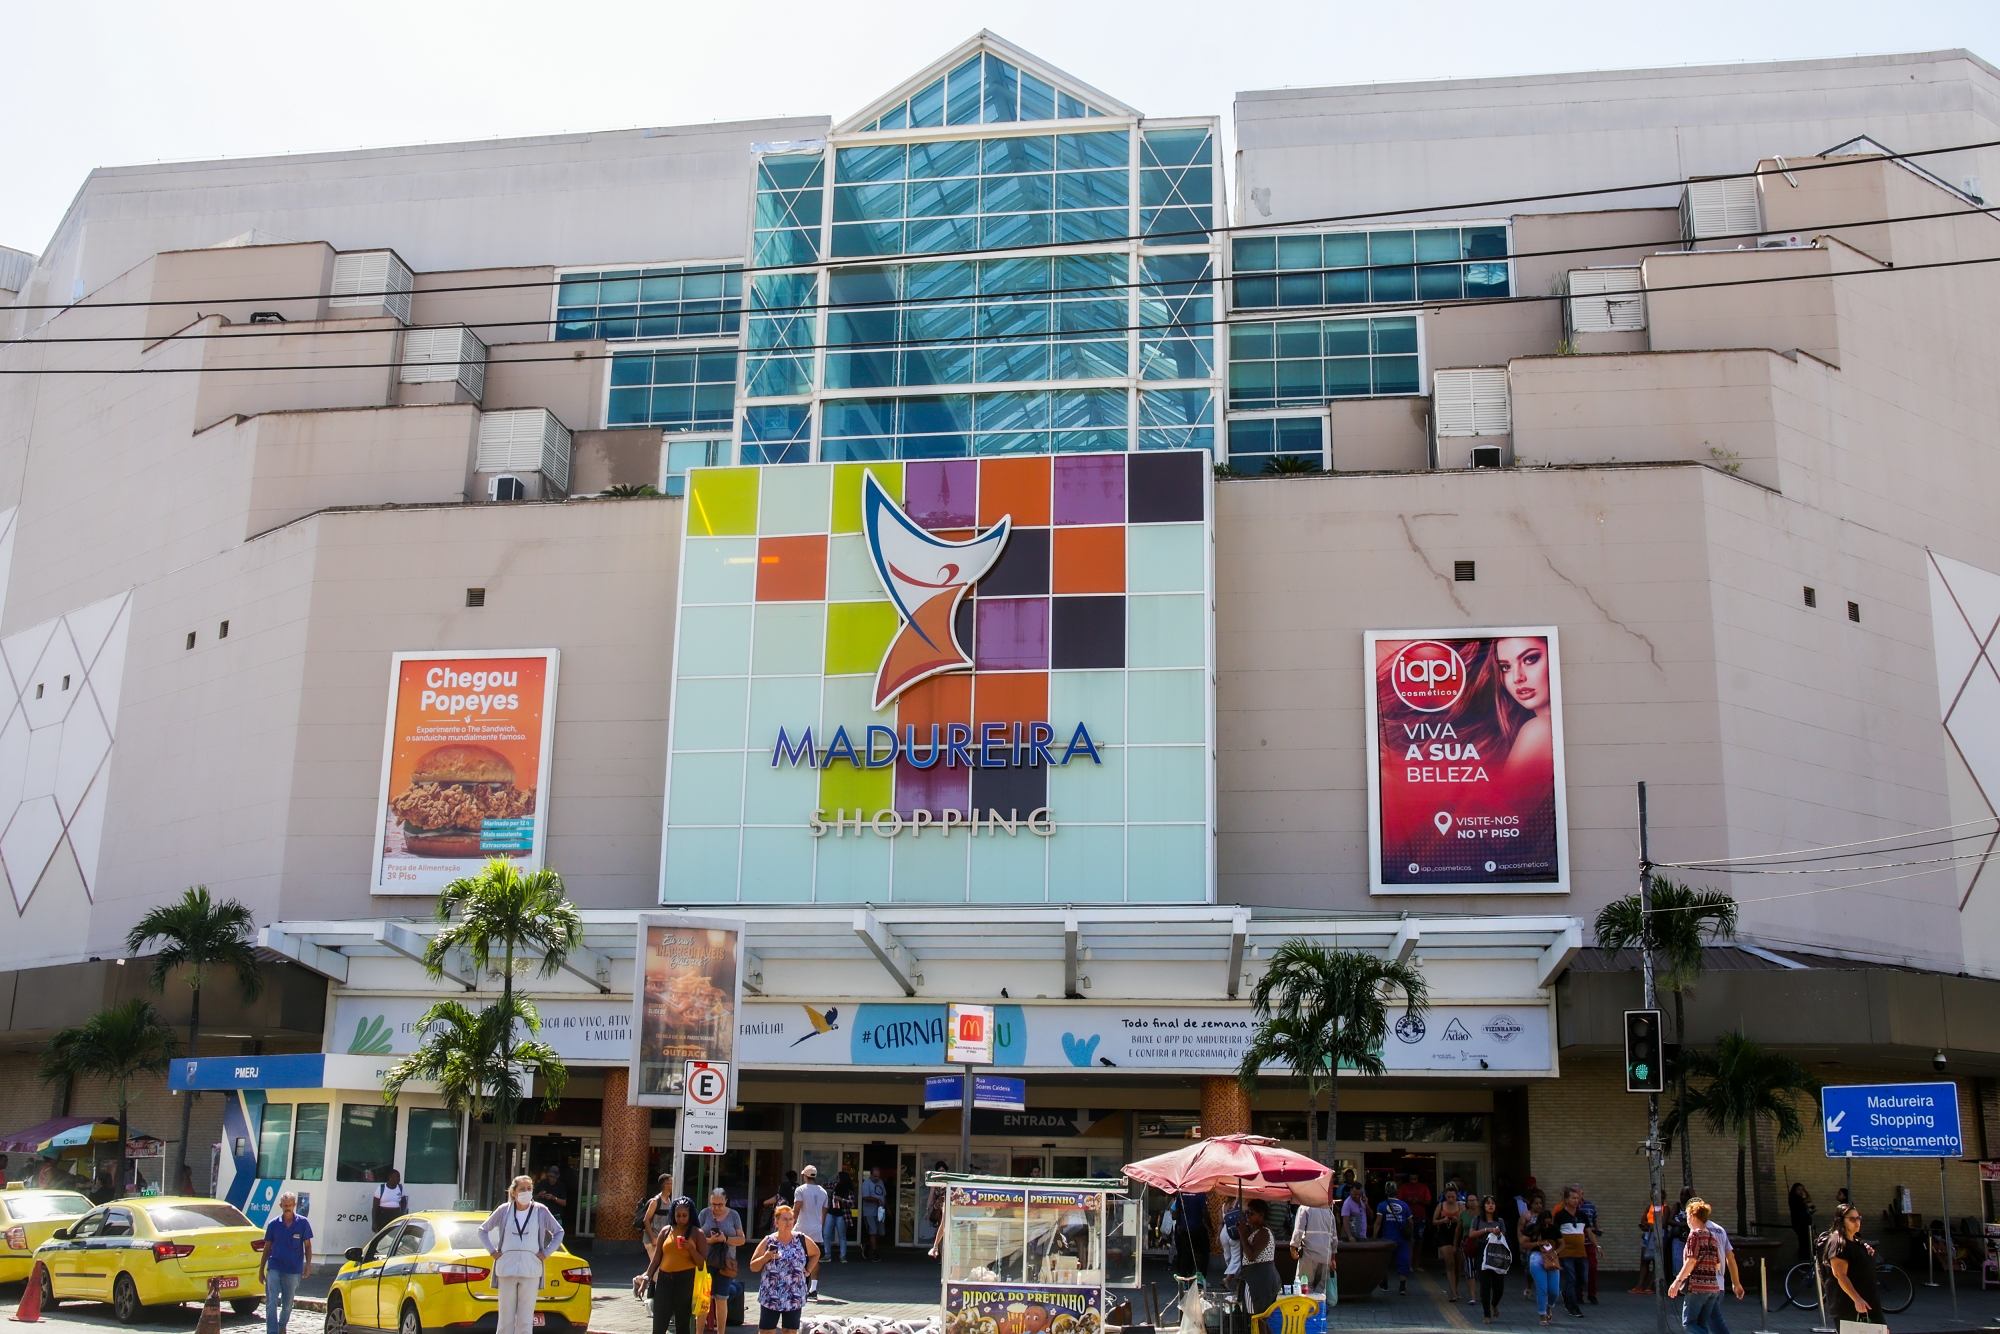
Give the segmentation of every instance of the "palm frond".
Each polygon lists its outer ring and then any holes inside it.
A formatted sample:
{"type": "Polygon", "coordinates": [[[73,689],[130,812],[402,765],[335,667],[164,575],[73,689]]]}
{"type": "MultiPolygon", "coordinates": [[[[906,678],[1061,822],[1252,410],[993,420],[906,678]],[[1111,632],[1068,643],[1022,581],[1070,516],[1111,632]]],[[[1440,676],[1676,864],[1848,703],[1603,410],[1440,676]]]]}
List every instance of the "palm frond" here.
{"type": "Polygon", "coordinates": [[[1688,1083],[1663,1120],[1662,1128],[1671,1140],[1698,1122],[1719,1135],[1746,1142],[1759,1118],[1769,1117],[1779,1149],[1789,1148],[1803,1137],[1808,1126],[1799,1109],[1799,1099],[1817,1092],[1821,1083],[1793,1058],[1767,1049],[1740,1033],[1721,1034],[1713,1048],[1684,1048],[1681,1059],[1688,1083]]]}
{"type": "Polygon", "coordinates": [[[1599,948],[1613,951],[1651,944],[1662,985],[1675,992],[1690,988],[1702,970],[1702,951],[1707,943],[1736,936],[1737,902],[1722,890],[1698,889],[1655,875],[1651,883],[1652,912],[1650,921],[1645,920],[1637,893],[1612,901],[1602,909],[1593,923],[1599,948]]]}
{"type": "Polygon", "coordinates": [[[582,947],[583,934],[580,914],[566,896],[559,873],[548,867],[523,874],[507,858],[492,858],[478,875],[451,881],[440,894],[435,909],[441,925],[427,947],[425,964],[433,978],[440,977],[451,952],[463,950],[481,972],[491,972],[495,956],[532,949],[541,955],[539,970],[544,977],[556,976],[569,954],[582,947]]]}
{"type": "Polygon", "coordinates": [[[1310,1049],[1323,1055],[1328,1074],[1346,1066],[1371,1075],[1384,1071],[1380,1050],[1388,1034],[1390,995],[1401,992],[1405,1014],[1420,1018],[1428,1007],[1428,987],[1420,967],[1359,950],[1336,948],[1305,938],[1291,938],[1273,949],[1270,963],[1252,990],[1253,1012],[1278,1041],[1294,1042],[1298,1033],[1318,1034],[1310,1049]]]}
{"type": "Polygon", "coordinates": [[[178,1049],[178,1035],[164,1023],[153,1005],[142,997],[110,1006],[93,1014],[81,1024],[56,1031],[43,1049],[38,1073],[45,1084],[80,1077],[95,1077],[120,1086],[142,1074],[162,1074],[178,1049]]]}
{"type": "Polygon", "coordinates": [[[197,990],[205,985],[209,969],[223,966],[234,972],[245,999],[254,1000],[262,993],[263,979],[251,942],[256,934],[252,911],[236,899],[215,900],[204,884],[188,888],[180,898],[153,907],[128,931],[125,944],[129,954],[141,956],[151,943],[160,942],[159,951],[151,956],[148,979],[156,991],[164,989],[175,969],[189,968],[188,984],[197,990]]]}

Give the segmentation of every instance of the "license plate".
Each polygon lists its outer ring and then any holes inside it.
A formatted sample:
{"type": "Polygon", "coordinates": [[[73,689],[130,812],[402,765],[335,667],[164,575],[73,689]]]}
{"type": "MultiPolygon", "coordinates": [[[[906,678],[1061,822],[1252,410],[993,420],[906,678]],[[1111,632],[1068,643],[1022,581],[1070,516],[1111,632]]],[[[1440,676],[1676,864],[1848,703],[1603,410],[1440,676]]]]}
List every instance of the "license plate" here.
{"type": "Polygon", "coordinates": [[[218,1280],[218,1287],[222,1290],[232,1290],[239,1288],[240,1280],[238,1276],[221,1276],[218,1280]]]}
{"type": "Polygon", "coordinates": [[[546,1314],[542,1312],[536,1311],[534,1315],[533,1323],[535,1328],[543,1328],[546,1324],[546,1314]]]}

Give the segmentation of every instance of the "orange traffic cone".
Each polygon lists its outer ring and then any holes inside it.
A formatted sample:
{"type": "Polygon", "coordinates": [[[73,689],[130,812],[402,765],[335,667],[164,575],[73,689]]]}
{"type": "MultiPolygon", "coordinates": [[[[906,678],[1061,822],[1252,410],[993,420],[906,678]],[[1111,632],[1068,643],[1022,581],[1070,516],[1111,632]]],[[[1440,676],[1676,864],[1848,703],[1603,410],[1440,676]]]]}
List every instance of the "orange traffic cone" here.
{"type": "Polygon", "coordinates": [[[202,1310],[196,1329],[196,1334],[221,1334],[222,1331],[218,1280],[211,1277],[202,1310]]]}
{"type": "Polygon", "coordinates": [[[40,1322],[41,1316],[43,1274],[42,1262],[37,1261],[26,1285],[17,1312],[10,1318],[15,1321],[26,1322],[40,1322]]]}

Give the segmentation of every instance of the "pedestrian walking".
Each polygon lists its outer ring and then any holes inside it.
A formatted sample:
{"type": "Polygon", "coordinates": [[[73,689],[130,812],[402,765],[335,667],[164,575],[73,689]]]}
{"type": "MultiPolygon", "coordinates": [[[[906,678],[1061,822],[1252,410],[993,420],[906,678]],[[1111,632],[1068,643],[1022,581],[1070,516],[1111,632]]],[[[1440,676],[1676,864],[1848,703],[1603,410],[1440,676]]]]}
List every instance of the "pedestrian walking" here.
{"type": "MultiPolygon", "coordinates": [[[[533,1334],[535,1307],[544,1274],[545,1260],[561,1246],[564,1233],[559,1221],[547,1207],[534,1201],[534,1180],[523,1174],[512,1179],[508,1201],[498,1206],[480,1227],[480,1238],[494,1261],[492,1275],[498,1298],[496,1334],[533,1334]]],[[[676,1334],[694,1334],[691,1323],[684,1320],[676,1334]]],[[[659,1334],[661,1327],[657,1301],[653,1332],[659,1334]]]]}
{"type": "Polygon", "coordinates": [[[738,1280],[738,1248],[746,1242],[740,1217],[729,1205],[726,1190],[720,1186],[711,1189],[709,1209],[700,1216],[699,1227],[705,1239],[705,1263],[711,1275],[712,1297],[708,1313],[702,1322],[704,1331],[726,1331],[733,1298],[742,1292],[738,1280]]]}
{"type": "Polygon", "coordinates": [[[1682,1187],[1676,1207],[1668,1215],[1665,1232],[1672,1251],[1669,1273],[1678,1273],[1682,1263],[1684,1245],[1689,1232],[1688,1206],[1694,1197],[1693,1187],[1682,1187]]]}
{"type": "Polygon", "coordinates": [[[1837,1321],[1882,1322],[1875,1270],[1874,1248],[1859,1238],[1862,1221],[1859,1211],[1844,1203],[1835,1209],[1835,1227],[1828,1237],[1828,1265],[1833,1281],[1831,1313],[1837,1321]]]}
{"type": "Polygon", "coordinates": [[[1358,1241],[1368,1240],[1370,1235],[1370,1218],[1365,1195],[1360,1185],[1351,1181],[1346,1184],[1340,1212],[1340,1219],[1343,1235],[1347,1240],[1358,1241]]]}
{"type": "Polygon", "coordinates": [[[1382,1239],[1396,1242],[1395,1261],[1399,1294],[1407,1295],[1407,1281],[1411,1271],[1414,1214],[1410,1206],[1399,1198],[1399,1185],[1391,1178],[1385,1185],[1386,1197],[1377,1207],[1376,1234],[1382,1239]]]}
{"type": "MultiPolygon", "coordinates": [[[[800,1182],[793,1197],[794,1227],[809,1239],[818,1240],[824,1236],[828,1199],[827,1191],[817,1181],[817,1166],[807,1164],[800,1169],[800,1182]]],[[[808,1298],[817,1297],[817,1264],[808,1282],[808,1298]]],[[[824,1256],[823,1247],[819,1253],[824,1256]]]]}
{"type": "Polygon", "coordinates": [[[1690,1197],[1687,1207],[1689,1232],[1683,1243],[1683,1261],[1668,1289],[1668,1297],[1684,1297],[1682,1316],[1684,1328],[1699,1334],[1711,1334],[1710,1315],[1719,1304],[1721,1295],[1722,1253],[1716,1237],[1705,1227],[1711,1211],[1706,1201],[1690,1197]]]}
{"type": "Polygon", "coordinates": [[[1809,1192],[1802,1182],[1794,1181],[1788,1195],[1788,1207],[1791,1226],[1798,1244],[1798,1261],[1804,1263],[1811,1259],[1810,1234],[1815,1208],[1809,1192]]]}
{"type": "Polygon", "coordinates": [[[384,1181],[377,1185],[371,1196],[371,1231],[378,1231],[396,1218],[408,1213],[408,1195],[398,1170],[392,1167],[387,1170],[384,1181]]]}
{"type": "Polygon", "coordinates": [[[1472,1221],[1469,1231],[1470,1240],[1477,1245],[1479,1299],[1485,1322],[1491,1324],[1498,1317],[1504,1296],[1505,1282],[1513,1263],[1513,1251],[1507,1242],[1507,1223],[1500,1213],[1498,1198],[1490,1194],[1482,1200],[1478,1217],[1472,1221]]]}
{"type": "Polygon", "coordinates": [[[1240,1277],[1242,1262],[1241,1227],[1246,1213],[1239,1204],[1232,1203],[1222,1216],[1220,1241],[1224,1259],[1223,1284],[1225,1289],[1242,1300],[1240,1277]]]}
{"type": "Polygon", "coordinates": [[[672,1218],[672,1177],[662,1173],[657,1179],[655,1194],[647,1199],[640,1208],[636,1218],[643,1250],[647,1262],[645,1268],[633,1281],[634,1296],[649,1297],[651,1284],[659,1262],[659,1237],[667,1230],[672,1218]]]}
{"type": "Polygon", "coordinates": [[[852,1176],[844,1168],[838,1173],[829,1197],[822,1253],[831,1261],[837,1253],[839,1263],[846,1263],[847,1243],[847,1218],[854,1206],[855,1188],[852,1176]]]}
{"type": "Polygon", "coordinates": [[[1338,1240],[1335,1234],[1335,1216],[1331,1206],[1304,1206],[1294,1211],[1290,1248],[1296,1263],[1297,1280],[1302,1289],[1330,1295],[1330,1284],[1337,1267],[1338,1240]]]}
{"type": "Polygon", "coordinates": [[[1464,1211],[1459,1198],[1456,1182],[1450,1182],[1435,1208],[1431,1221],[1431,1237],[1447,1279],[1451,1302],[1456,1303],[1460,1298],[1459,1276],[1462,1265],[1460,1250],[1461,1217],[1464,1211]]]}
{"type": "Polygon", "coordinates": [[[789,1205],[778,1205],[774,1213],[774,1232],[760,1239],[750,1261],[751,1270],[759,1274],[760,1330],[784,1329],[792,1332],[800,1329],[800,1315],[818,1267],[819,1250],[812,1238],[795,1227],[795,1209],[789,1205]]]}
{"type": "Polygon", "coordinates": [[[1521,1211],[1515,1229],[1517,1254],[1528,1269],[1529,1284],[1525,1294],[1527,1300],[1536,1301],[1538,1295],[1533,1262],[1546,1218],[1546,1207],[1541,1192],[1532,1190],[1521,1202],[1521,1211]]]}
{"type": "MultiPolygon", "coordinates": [[[[1724,1226],[1712,1216],[1704,1225],[1708,1231],[1716,1240],[1722,1263],[1722,1273],[1726,1275],[1725,1290],[1732,1290],[1737,1301],[1743,1300],[1745,1294],[1732,1244],[1724,1226]]],[[[1719,1300],[1708,1315],[1709,1334],[1731,1334],[1724,1315],[1724,1303],[1719,1300]]]]}
{"type": "Polygon", "coordinates": [[[1539,1199],[1530,1199],[1530,1215],[1519,1228],[1523,1249],[1526,1253],[1531,1287],[1541,1324],[1552,1324],[1554,1308],[1560,1297],[1561,1275],[1559,1256],[1560,1233],[1553,1217],[1537,1206],[1539,1199]]]}
{"type": "Polygon", "coordinates": [[[1590,1305],[1598,1305],[1598,1292],[1597,1288],[1602,1234],[1599,1225],[1597,1206],[1586,1196],[1581,1199],[1579,1211],[1585,1226],[1585,1241],[1587,1257],[1587,1288],[1586,1299],[1590,1305]]]}
{"type": "Polygon", "coordinates": [[[1638,1282],[1629,1292],[1635,1295],[1650,1295],[1654,1293],[1655,1272],[1654,1208],[1650,1203],[1643,1213],[1639,1224],[1641,1237],[1641,1266],[1638,1282]]]}
{"type": "Polygon", "coordinates": [[[1581,1300],[1588,1281],[1587,1226],[1581,1213],[1582,1191],[1579,1185],[1569,1185],[1562,1192],[1561,1204],[1550,1220],[1556,1234],[1561,1296],[1565,1309],[1575,1318],[1582,1318],[1581,1300]]]}
{"type": "Polygon", "coordinates": [[[1244,1216],[1239,1225],[1240,1262],[1239,1277],[1247,1299],[1246,1308],[1253,1316],[1267,1311],[1278,1298],[1281,1282],[1276,1262],[1276,1240],[1269,1222],[1269,1207],[1263,1200],[1251,1200],[1244,1207],[1244,1216]]]}
{"type": "Polygon", "coordinates": [[[313,1233],[311,1223],[297,1212],[298,1196],[287,1190],[278,1196],[279,1216],[271,1219],[265,1227],[265,1241],[259,1255],[259,1278],[265,1292],[266,1334],[285,1334],[302,1277],[310,1269],[313,1233]]]}
{"type": "Polygon", "coordinates": [[[861,1243],[864,1260],[879,1262],[881,1258],[879,1254],[885,1229],[887,1190],[880,1167],[869,1169],[868,1177],[860,1184],[859,1193],[861,1220],[861,1243]]]}
{"type": "Polygon", "coordinates": [[[1414,1174],[1406,1174],[1398,1192],[1398,1196],[1411,1210],[1410,1236],[1413,1247],[1413,1254],[1419,1264],[1431,1245],[1429,1227],[1435,1202],[1431,1186],[1414,1174]]]}

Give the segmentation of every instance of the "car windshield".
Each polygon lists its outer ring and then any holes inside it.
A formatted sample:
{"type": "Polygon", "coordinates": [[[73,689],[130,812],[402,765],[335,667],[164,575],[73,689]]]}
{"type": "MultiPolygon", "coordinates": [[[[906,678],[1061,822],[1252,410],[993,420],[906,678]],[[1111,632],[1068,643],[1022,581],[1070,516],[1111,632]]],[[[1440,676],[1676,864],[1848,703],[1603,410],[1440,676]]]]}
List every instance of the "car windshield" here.
{"type": "Polygon", "coordinates": [[[219,1227],[251,1227],[249,1220],[234,1207],[222,1202],[150,1206],[146,1211],[156,1231],[163,1233],[169,1233],[219,1227]]]}
{"type": "Polygon", "coordinates": [[[55,1194],[42,1196],[10,1195],[6,1198],[6,1211],[14,1222],[42,1221],[53,1218],[79,1216],[91,1208],[90,1201],[81,1195],[69,1194],[55,1194]]]}
{"type": "Polygon", "coordinates": [[[442,1224],[446,1238],[446,1249],[457,1251],[484,1251],[486,1247],[479,1230],[480,1222],[473,1220],[453,1220],[442,1224]]]}

